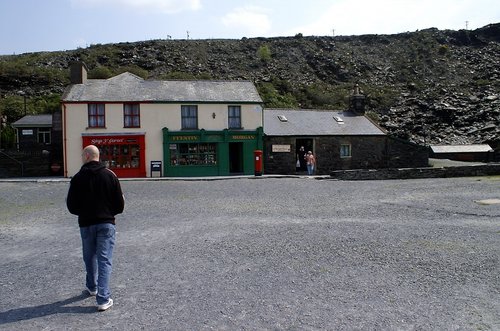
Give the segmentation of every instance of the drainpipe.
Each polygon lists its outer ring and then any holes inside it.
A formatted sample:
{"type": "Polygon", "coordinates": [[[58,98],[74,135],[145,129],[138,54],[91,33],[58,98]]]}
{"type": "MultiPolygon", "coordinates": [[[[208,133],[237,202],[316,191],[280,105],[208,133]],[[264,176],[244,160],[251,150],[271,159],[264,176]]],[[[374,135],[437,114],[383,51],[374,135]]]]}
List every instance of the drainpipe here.
{"type": "Polygon", "coordinates": [[[63,157],[64,177],[67,178],[67,150],[66,131],[66,108],[67,108],[65,103],[62,103],[62,110],[63,114],[62,115],[63,135],[63,157]]]}

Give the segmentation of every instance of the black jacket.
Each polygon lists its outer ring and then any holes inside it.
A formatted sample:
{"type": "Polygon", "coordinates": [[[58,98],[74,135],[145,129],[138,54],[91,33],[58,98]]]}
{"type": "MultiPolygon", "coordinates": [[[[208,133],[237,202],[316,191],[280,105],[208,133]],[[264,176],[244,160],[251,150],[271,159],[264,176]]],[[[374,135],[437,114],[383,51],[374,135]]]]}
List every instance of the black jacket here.
{"type": "Polygon", "coordinates": [[[78,216],[79,227],[84,227],[101,223],[110,223],[115,224],[115,215],[122,213],[124,209],[124,201],[120,183],[115,174],[97,161],[92,161],[83,165],[80,170],[71,180],[70,186],[66,202],[69,212],[78,216]]]}

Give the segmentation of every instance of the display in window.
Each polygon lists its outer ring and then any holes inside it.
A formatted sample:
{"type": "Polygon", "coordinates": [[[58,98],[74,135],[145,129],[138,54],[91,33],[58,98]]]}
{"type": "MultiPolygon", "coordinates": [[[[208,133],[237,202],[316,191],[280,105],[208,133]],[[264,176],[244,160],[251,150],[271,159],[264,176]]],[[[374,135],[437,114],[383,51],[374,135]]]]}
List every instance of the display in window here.
{"type": "Polygon", "coordinates": [[[139,151],[139,145],[133,145],[127,144],[125,145],[114,145],[100,146],[100,150],[101,160],[107,168],[137,168],[140,166],[139,151]]]}
{"type": "Polygon", "coordinates": [[[208,143],[204,144],[178,144],[176,148],[174,149],[171,148],[171,159],[170,161],[171,165],[182,165],[180,166],[193,165],[195,166],[200,165],[216,165],[216,144],[212,143],[208,143]]]}

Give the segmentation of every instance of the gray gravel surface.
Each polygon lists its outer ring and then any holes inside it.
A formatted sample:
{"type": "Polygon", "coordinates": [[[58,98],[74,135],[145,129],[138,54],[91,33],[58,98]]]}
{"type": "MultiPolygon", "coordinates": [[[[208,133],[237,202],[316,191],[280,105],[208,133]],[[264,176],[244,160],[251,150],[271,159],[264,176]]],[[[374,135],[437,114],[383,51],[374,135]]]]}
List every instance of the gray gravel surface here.
{"type": "Polygon", "coordinates": [[[84,274],[77,220],[67,212],[64,201],[69,182],[0,182],[0,329],[15,330],[209,330],[500,330],[500,204],[479,204],[477,200],[500,199],[500,177],[348,182],[307,178],[267,178],[263,177],[207,181],[122,181],[127,210],[118,218],[112,289],[115,305],[107,312],[97,313],[94,299],[84,294],[84,274]]]}

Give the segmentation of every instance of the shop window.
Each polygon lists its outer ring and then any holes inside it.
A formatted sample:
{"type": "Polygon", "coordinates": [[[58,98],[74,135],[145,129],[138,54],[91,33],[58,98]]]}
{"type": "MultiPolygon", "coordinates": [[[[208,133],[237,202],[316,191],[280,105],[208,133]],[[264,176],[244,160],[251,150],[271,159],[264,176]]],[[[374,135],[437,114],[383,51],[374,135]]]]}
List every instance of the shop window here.
{"type": "Polygon", "coordinates": [[[124,127],[127,128],[139,128],[140,126],[140,105],[138,104],[125,104],[123,105],[124,115],[124,127]]]}
{"type": "Polygon", "coordinates": [[[105,105],[103,104],[88,104],[88,127],[91,128],[101,128],[105,127],[105,105]]]}
{"type": "Polygon", "coordinates": [[[346,145],[341,145],[340,150],[340,157],[343,158],[347,158],[352,156],[351,153],[351,145],[345,144],[346,145]]]}
{"type": "Polygon", "coordinates": [[[101,161],[109,168],[140,168],[140,156],[139,151],[140,149],[138,144],[121,144],[119,145],[110,145],[98,146],[100,150],[101,161]]]}
{"type": "Polygon", "coordinates": [[[197,113],[197,109],[198,110],[196,105],[182,105],[181,108],[181,128],[184,129],[198,129],[197,113]]]}
{"type": "Polygon", "coordinates": [[[38,143],[49,144],[51,143],[51,129],[49,128],[39,128],[38,131],[38,143]]]}
{"type": "Polygon", "coordinates": [[[241,106],[228,106],[228,128],[231,129],[239,129],[242,127],[241,124],[241,106]]]}
{"type": "Polygon", "coordinates": [[[171,165],[217,165],[216,154],[216,143],[203,143],[199,144],[185,143],[183,144],[171,144],[171,165]]]}

